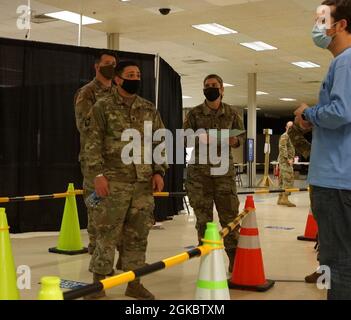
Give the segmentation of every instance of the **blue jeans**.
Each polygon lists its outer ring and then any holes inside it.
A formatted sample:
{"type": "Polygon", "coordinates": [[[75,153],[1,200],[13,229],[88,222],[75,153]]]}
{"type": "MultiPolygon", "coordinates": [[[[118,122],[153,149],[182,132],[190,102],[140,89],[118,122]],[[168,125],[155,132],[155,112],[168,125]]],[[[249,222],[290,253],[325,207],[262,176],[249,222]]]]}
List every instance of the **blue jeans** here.
{"type": "Polygon", "coordinates": [[[311,197],[313,214],[316,219],[319,229],[318,233],[320,244],[320,265],[324,265],[329,267],[331,272],[331,287],[328,291],[328,300],[351,300],[351,190],[341,190],[312,186],[311,197]]]}

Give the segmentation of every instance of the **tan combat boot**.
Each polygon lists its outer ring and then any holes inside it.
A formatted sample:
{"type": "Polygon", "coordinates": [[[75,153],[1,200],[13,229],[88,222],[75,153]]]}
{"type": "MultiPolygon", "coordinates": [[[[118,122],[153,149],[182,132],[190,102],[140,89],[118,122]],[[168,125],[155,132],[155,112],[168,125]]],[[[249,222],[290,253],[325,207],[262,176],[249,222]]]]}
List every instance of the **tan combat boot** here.
{"type": "Polygon", "coordinates": [[[280,193],[279,196],[277,203],[279,205],[284,205],[282,203],[282,199],[283,195],[284,194],[280,193]]]}
{"type": "Polygon", "coordinates": [[[293,203],[289,201],[288,196],[287,194],[286,197],[286,205],[289,207],[295,207],[297,206],[293,203]]]}
{"type": "MultiPolygon", "coordinates": [[[[106,294],[104,290],[102,290],[102,291],[84,296],[84,300],[95,300],[97,299],[106,297],[106,294]]],[[[93,273],[93,282],[96,283],[101,281],[99,280],[102,280],[106,278],[106,276],[101,274],[93,273]]]]}
{"type": "Polygon", "coordinates": [[[287,194],[283,194],[281,201],[281,204],[284,205],[285,205],[289,207],[296,207],[296,205],[289,201],[288,196],[287,194]]]}
{"type": "Polygon", "coordinates": [[[155,300],[155,296],[150,292],[141,284],[139,279],[129,282],[126,290],[125,293],[126,296],[134,298],[140,300],[155,300]]]}

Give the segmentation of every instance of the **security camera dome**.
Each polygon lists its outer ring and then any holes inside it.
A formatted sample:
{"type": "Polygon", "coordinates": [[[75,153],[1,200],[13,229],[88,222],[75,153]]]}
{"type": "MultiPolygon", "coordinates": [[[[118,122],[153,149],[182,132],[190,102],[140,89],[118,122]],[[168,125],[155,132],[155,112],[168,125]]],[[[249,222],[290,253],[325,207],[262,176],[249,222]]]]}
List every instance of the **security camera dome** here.
{"type": "Polygon", "coordinates": [[[159,11],[162,15],[168,15],[170,13],[171,9],[169,8],[160,8],[159,11]]]}

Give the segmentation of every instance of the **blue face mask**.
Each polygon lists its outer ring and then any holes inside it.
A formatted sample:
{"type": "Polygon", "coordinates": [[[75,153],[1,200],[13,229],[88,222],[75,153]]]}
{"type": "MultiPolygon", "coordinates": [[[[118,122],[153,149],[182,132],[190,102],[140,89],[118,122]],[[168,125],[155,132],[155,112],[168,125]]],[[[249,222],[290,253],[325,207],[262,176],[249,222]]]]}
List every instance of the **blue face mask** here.
{"type": "MultiPolygon", "coordinates": [[[[331,43],[334,37],[335,36],[328,36],[326,33],[326,27],[322,28],[317,24],[314,25],[312,32],[312,38],[316,46],[317,46],[323,49],[327,49],[331,43]]],[[[332,26],[336,24],[335,22],[332,26]]]]}

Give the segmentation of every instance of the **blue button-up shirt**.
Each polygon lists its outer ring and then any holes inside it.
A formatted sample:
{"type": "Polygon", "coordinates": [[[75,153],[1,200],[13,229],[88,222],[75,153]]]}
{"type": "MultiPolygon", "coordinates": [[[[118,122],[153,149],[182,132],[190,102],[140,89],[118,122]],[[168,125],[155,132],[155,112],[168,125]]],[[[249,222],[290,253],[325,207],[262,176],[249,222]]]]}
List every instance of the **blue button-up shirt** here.
{"type": "Polygon", "coordinates": [[[351,190],[351,48],[348,48],[333,60],[328,73],[322,85],[319,98],[319,102],[316,106],[306,109],[304,113],[307,119],[314,125],[310,165],[308,180],[311,185],[329,188],[351,190]]]}

